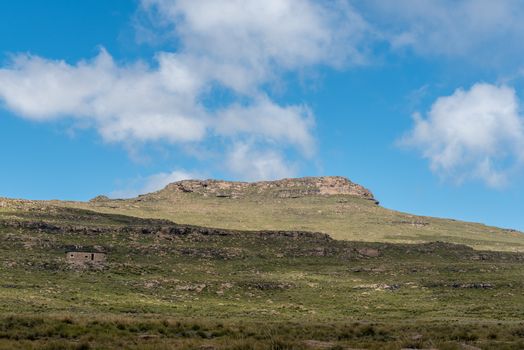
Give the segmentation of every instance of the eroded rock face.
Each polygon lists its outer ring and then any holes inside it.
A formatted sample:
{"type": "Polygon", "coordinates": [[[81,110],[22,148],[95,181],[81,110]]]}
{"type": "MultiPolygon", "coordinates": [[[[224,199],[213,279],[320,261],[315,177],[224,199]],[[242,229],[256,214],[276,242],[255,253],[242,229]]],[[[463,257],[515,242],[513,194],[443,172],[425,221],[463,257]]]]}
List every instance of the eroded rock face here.
{"type": "Polygon", "coordinates": [[[313,195],[352,195],[367,199],[374,200],[373,194],[367,189],[348,180],[347,178],[335,176],[327,177],[309,177],[257,182],[250,183],[246,182],[235,182],[215,180],[185,180],[173,183],[167,186],[163,191],[187,193],[196,193],[205,196],[240,198],[250,194],[265,195],[278,198],[295,198],[313,195]]]}

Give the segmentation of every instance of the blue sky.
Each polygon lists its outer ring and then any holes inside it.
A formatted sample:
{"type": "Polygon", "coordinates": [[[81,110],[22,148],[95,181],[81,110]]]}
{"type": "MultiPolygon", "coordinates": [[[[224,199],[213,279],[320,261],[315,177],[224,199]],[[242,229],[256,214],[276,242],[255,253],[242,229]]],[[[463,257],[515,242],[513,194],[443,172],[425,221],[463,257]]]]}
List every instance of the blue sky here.
{"type": "Polygon", "coordinates": [[[519,1],[464,0],[460,1],[398,0],[393,7],[389,1],[238,0],[48,1],[2,2],[0,9],[0,196],[39,199],[66,199],[85,200],[103,193],[115,196],[130,196],[159,189],[169,182],[189,177],[253,180],[298,176],[343,175],[370,188],[385,207],[418,214],[455,218],[524,230],[524,166],[524,132],[522,110],[524,34],[524,5],[519,1]]]}

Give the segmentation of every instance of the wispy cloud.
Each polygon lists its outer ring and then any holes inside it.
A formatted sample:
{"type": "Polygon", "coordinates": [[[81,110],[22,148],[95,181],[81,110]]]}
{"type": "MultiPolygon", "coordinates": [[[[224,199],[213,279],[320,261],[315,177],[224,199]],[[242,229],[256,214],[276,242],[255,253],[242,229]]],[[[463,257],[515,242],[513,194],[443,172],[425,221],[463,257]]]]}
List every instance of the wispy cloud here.
{"type": "Polygon", "coordinates": [[[183,170],[177,170],[167,173],[157,173],[144,178],[143,177],[127,180],[125,185],[109,194],[110,198],[132,198],[142,194],[155,192],[162,189],[169,184],[177,181],[200,178],[201,177],[197,174],[183,170]]]}
{"type": "Polygon", "coordinates": [[[248,142],[238,142],[231,147],[228,153],[226,161],[226,165],[232,173],[249,181],[266,180],[280,179],[295,176],[297,173],[297,164],[285,160],[282,154],[273,150],[263,149],[258,149],[255,144],[248,142]]]}
{"type": "Polygon", "coordinates": [[[521,19],[524,15],[524,2],[517,0],[437,0],[398,0],[394,1],[370,0],[360,3],[360,10],[366,12],[366,17],[382,35],[384,39],[388,40],[394,48],[410,48],[419,54],[458,57],[483,64],[488,63],[504,64],[520,56],[524,51],[524,23],[521,19]]]}

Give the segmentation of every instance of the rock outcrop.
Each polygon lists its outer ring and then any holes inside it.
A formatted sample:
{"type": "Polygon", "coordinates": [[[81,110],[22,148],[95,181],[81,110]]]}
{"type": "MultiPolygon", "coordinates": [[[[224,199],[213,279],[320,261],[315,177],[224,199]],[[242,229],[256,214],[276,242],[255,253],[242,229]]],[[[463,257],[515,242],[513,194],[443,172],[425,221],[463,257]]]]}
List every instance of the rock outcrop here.
{"type": "Polygon", "coordinates": [[[106,202],[110,201],[110,198],[104,195],[99,195],[89,200],[89,202],[94,203],[102,202],[106,202]]]}
{"type": "Polygon", "coordinates": [[[137,219],[138,225],[123,225],[119,226],[111,225],[80,225],[64,224],[53,222],[49,222],[42,220],[37,221],[21,220],[17,217],[6,219],[0,218],[0,228],[12,228],[32,231],[40,233],[45,233],[67,235],[103,235],[115,233],[120,234],[183,236],[193,235],[202,236],[227,236],[269,239],[274,239],[278,238],[296,240],[318,242],[331,242],[332,238],[327,234],[319,232],[299,231],[287,231],[279,230],[271,231],[267,230],[253,231],[244,231],[176,224],[165,220],[145,219],[137,219]]]}
{"type": "Polygon", "coordinates": [[[325,196],[332,195],[351,195],[370,200],[374,200],[373,194],[367,189],[359,185],[352,182],[346,178],[337,176],[328,176],[326,177],[310,177],[286,179],[274,181],[250,182],[236,182],[216,180],[185,180],[172,183],[157,193],[192,193],[199,194],[203,196],[210,196],[230,198],[240,198],[251,195],[266,195],[270,197],[281,198],[296,198],[315,195],[325,196]]]}

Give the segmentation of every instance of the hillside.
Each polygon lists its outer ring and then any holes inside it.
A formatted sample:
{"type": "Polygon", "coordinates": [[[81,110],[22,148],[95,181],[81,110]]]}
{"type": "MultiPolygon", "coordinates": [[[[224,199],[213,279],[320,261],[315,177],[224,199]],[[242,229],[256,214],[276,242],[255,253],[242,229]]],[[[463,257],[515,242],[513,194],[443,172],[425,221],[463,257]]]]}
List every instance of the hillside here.
{"type": "MultiPolygon", "coordinates": [[[[467,246],[440,242],[417,244],[370,243],[335,240],[323,233],[295,231],[249,231],[218,229],[180,224],[166,220],[146,219],[65,207],[60,203],[14,200],[0,200],[0,349],[197,349],[201,350],[330,349],[520,349],[524,348],[524,301],[522,277],[524,254],[475,250],[467,246]],[[67,259],[71,251],[107,254],[107,261],[78,263],[67,259]]],[[[356,205],[379,209],[370,199],[354,198],[356,205]]],[[[163,191],[141,199],[167,195],[163,191]]],[[[307,197],[320,201],[323,197],[307,197]]]]}
{"type": "Polygon", "coordinates": [[[178,223],[242,230],[296,230],[325,232],[335,239],[357,241],[403,243],[422,243],[436,241],[464,244],[479,249],[524,252],[524,234],[511,230],[501,229],[478,224],[406,214],[381,207],[370,191],[342,177],[319,177],[250,183],[209,180],[193,180],[176,182],[157,192],[126,200],[111,200],[106,197],[98,197],[88,203],[80,202],[61,202],[56,204],[108,213],[122,214],[145,218],[169,219],[178,223]]]}

